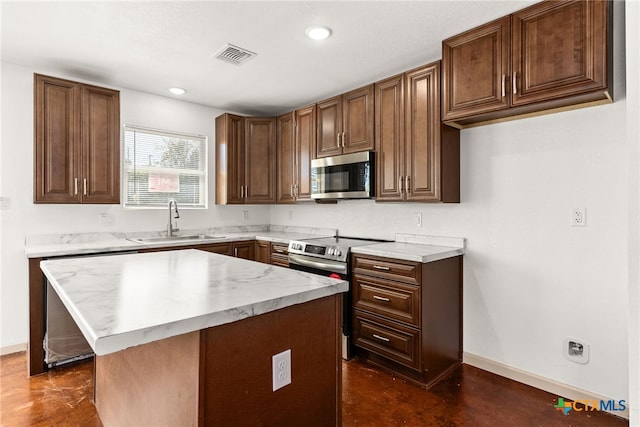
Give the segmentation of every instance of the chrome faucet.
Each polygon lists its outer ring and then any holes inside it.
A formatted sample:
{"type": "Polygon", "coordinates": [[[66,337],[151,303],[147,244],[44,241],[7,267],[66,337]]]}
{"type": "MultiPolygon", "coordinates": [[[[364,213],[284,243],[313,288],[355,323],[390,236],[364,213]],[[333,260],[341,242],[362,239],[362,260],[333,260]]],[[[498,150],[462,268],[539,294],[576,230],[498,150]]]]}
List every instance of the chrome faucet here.
{"type": "Polygon", "coordinates": [[[173,199],[169,199],[168,205],[169,211],[169,219],[167,227],[167,234],[169,237],[173,236],[173,233],[179,231],[176,221],[176,228],[173,227],[173,223],[172,216],[176,219],[180,217],[178,209],[178,205],[176,200],[172,198],[173,199]],[[173,205],[173,216],[172,213],[172,203],[173,205]]]}

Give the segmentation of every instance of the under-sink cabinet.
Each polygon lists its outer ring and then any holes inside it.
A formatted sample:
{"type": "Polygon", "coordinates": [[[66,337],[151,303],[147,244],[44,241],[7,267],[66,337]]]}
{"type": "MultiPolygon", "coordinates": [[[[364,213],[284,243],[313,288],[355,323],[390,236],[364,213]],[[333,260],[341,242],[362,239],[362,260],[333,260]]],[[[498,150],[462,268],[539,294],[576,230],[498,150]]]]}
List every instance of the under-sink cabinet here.
{"type": "Polygon", "coordinates": [[[352,258],[353,270],[353,331],[356,353],[359,358],[400,376],[425,388],[429,388],[459,365],[462,359],[462,257],[458,256],[428,263],[421,263],[382,257],[354,254],[352,258]]]}

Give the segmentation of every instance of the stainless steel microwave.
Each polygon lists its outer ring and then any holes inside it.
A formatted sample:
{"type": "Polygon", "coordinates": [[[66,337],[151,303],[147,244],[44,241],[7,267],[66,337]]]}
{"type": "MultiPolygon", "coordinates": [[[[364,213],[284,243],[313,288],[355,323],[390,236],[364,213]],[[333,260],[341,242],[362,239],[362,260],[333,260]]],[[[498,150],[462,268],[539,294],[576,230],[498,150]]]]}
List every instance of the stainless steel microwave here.
{"type": "Polygon", "coordinates": [[[311,199],[358,199],[373,198],[375,190],[374,175],[375,177],[374,152],[367,151],[311,160],[311,199]]]}

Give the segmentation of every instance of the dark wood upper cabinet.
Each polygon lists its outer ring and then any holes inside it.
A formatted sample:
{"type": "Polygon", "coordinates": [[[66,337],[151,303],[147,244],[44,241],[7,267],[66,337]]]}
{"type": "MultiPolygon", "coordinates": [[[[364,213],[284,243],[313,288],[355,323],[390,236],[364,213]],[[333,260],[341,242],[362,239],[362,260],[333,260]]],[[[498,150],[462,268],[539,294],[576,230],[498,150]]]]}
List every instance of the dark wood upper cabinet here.
{"type": "Polygon", "coordinates": [[[295,111],[295,147],[296,153],[295,157],[296,161],[296,180],[294,189],[294,193],[296,201],[311,201],[311,160],[315,158],[316,150],[316,105],[311,105],[295,111]]]}
{"type": "Polygon", "coordinates": [[[276,204],[276,173],[275,169],[276,159],[276,118],[251,118],[245,118],[245,142],[246,146],[245,157],[245,172],[246,178],[244,192],[245,196],[245,203],[254,204],[276,204]]]}
{"type": "Polygon", "coordinates": [[[376,148],[377,158],[376,167],[376,201],[454,202],[460,202],[459,185],[459,130],[443,125],[440,120],[440,61],[376,83],[376,148]]]}
{"type": "Polygon", "coordinates": [[[374,88],[372,84],[317,103],[317,143],[316,158],[370,150],[374,147],[373,123],[374,119],[374,88]]]}
{"type": "Polygon", "coordinates": [[[278,186],[277,203],[284,204],[311,200],[311,160],[315,158],[316,126],[316,108],[315,104],[283,115],[277,118],[277,152],[278,186]]]}
{"type": "Polygon", "coordinates": [[[510,15],[443,41],[443,120],[449,124],[460,127],[518,116],[536,114],[585,105],[612,102],[613,97],[612,72],[612,2],[599,0],[541,2],[510,15]]]}
{"type": "Polygon", "coordinates": [[[295,147],[295,137],[294,114],[292,111],[278,117],[276,122],[277,160],[277,204],[295,203],[294,191],[296,170],[295,147]]]}
{"type": "Polygon", "coordinates": [[[120,111],[118,91],[36,74],[34,78],[34,132],[34,203],[75,203],[118,204],[120,200],[120,111]]]}
{"type": "Polygon", "coordinates": [[[276,118],[248,118],[227,114],[216,117],[216,204],[270,204],[276,202],[276,118]]]}
{"type": "Polygon", "coordinates": [[[612,77],[608,61],[613,60],[607,38],[611,36],[610,3],[606,1],[583,1],[544,2],[512,14],[512,105],[521,105],[549,99],[594,92],[610,98],[608,79],[612,77]]]}
{"type": "Polygon", "coordinates": [[[510,106],[506,94],[506,82],[509,72],[510,32],[510,17],[505,17],[444,41],[443,46],[443,91],[442,96],[444,119],[449,120],[505,109],[510,106]]]}
{"type": "Polygon", "coordinates": [[[230,114],[224,114],[217,117],[215,121],[216,130],[216,204],[244,204],[245,161],[244,124],[244,118],[242,117],[230,114]]]}

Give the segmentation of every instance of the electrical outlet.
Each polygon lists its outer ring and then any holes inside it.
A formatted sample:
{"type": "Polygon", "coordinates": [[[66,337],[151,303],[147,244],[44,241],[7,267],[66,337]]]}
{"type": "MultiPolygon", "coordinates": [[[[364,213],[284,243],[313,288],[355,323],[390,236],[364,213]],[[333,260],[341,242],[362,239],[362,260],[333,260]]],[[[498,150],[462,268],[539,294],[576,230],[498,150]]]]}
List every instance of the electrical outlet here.
{"type": "Polygon", "coordinates": [[[571,211],[571,216],[570,220],[571,226],[578,227],[585,227],[586,225],[586,208],[572,208],[571,211]]]}
{"type": "Polygon", "coordinates": [[[249,219],[249,211],[245,210],[241,211],[243,212],[243,217],[244,221],[248,221],[249,219]]]}
{"type": "Polygon", "coordinates": [[[99,215],[100,219],[100,223],[103,225],[113,225],[114,223],[114,217],[112,214],[106,213],[100,213],[99,215]]]}
{"type": "Polygon", "coordinates": [[[419,213],[415,213],[415,218],[416,226],[420,228],[422,227],[422,213],[418,212],[419,213]]]}
{"type": "Polygon", "coordinates": [[[10,198],[8,197],[0,197],[0,210],[6,210],[10,208],[10,198]]]}
{"type": "Polygon", "coordinates": [[[563,355],[569,360],[581,364],[585,364],[589,362],[589,357],[590,349],[589,345],[579,340],[572,338],[566,338],[563,342],[563,355]]]}
{"type": "Polygon", "coordinates": [[[289,349],[272,356],[272,376],[273,392],[291,383],[291,350],[289,349]]]}

